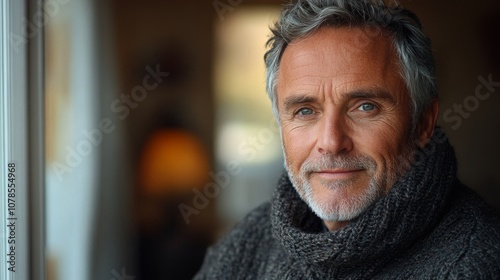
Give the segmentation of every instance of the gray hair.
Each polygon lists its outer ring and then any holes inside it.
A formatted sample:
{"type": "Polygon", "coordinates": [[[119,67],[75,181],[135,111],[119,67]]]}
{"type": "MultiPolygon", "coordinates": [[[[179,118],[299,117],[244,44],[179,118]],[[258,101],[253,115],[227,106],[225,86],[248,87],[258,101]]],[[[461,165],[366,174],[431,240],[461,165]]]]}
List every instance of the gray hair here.
{"type": "Polygon", "coordinates": [[[391,37],[399,59],[400,74],[405,81],[409,95],[412,101],[412,121],[415,128],[420,117],[433,99],[437,98],[437,86],[435,80],[435,64],[430,45],[430,40],[423,31],[420,21],[415,14],[396,5],[386,5],[383,0],[300,0],[285,6],[280,17],[272,29],[272,36],[267,42],[266,46],[270,47],[264,57],[267,72],[266,79],[267,91],[272,103],[274,113],[279,123],[278,107],[276,99],[276,91],[278,71],[281,57],[286,47],[294,40],[308,36],[321,27],[346,27],[375,28],[379,31],[383,31],[391,37]]]}

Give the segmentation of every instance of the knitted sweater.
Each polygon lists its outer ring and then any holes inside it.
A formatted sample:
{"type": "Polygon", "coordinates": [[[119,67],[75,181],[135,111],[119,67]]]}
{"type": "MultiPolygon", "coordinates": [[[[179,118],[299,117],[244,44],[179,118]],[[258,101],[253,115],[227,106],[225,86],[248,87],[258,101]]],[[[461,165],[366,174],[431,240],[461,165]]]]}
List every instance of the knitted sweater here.
{"type": "Polygon", "coordinates": [[[456,163],[453,149],[446,140],[443,144],[434,142],[435,149],[419,163],[414,165],[393,187],[387,195],[376,202],[357,218],[340,230],[325,232],[322,222],[298,195],[285,174],[280,180],[273,199],[254,210],[217,244],[209,249],[203,265],[195,279],[500,279],[500,218],[475,194],[456,180],[456,163]]]}

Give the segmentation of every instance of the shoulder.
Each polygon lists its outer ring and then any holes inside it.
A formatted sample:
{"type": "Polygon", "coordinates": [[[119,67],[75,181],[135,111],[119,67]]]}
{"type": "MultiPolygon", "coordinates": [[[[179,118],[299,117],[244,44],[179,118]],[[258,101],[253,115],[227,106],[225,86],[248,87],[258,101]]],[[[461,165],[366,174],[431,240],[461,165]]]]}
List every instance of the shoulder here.
{"type": "Polygon", "coordinates": [[[435,279],[498,279],[500,275],[500,220],[498,214],[493,210],[475,193],[461,184],[457,184],[451,194],[450,201],[447,208],[441,217],[437,225],[431,229],[393,261],[393,265],[388,266],[383,275],[397,275],[402,278],[435,279]]]}
{"type": "MultiPolygon", "coordinates": [[[[461,184],[457,184],[450,207],[447,217],[448,222],[456,221],[460,222],[459,227],[462,228],[470,233],[469,237],[472,238],[471,242],[486,242],[485,239],[498,240],[500,239],[500,217],[499,213],[484,202],[479,195],[467,187],[461,184]]],[[[495,247],[500,246],[499,242],[495,247]]]]}
{"type": "Polygon", "coordinates": [[[475,192],[460,184],[458,184],[453,195],[453,200],[448,213],[445,216],[441,224],[441,235],[446,238],[441,239],[448,249],[454,253],[449,255],[448,265],[445,270],[450,278],[459,279],[494,279],[500,276],[500,219],[498,213],[486,204],[475,192]]]}
{"type": "Polygon", "coordinates": [[[268,236],[271,231],[271,224],[270,217],[271,203],[266,202],[253,210],[242,220],[238,223],[214,246],[210,248],[212,251],[223,250],[228,246],[234,247],[235,246],[243,246],[247,248],[257,244],[257,242],[268,236]]]}
{"type": "Polygon", "coordinates": [[[270,217],[270,202],[261,205],[250,213],[232,229],[216,244],[208,249],[202,268],[194,279],[219,279],[222,277],[239,276],[239,278],[244,278],[242,272],[254,270],[250,267],[266,255],[264,251],[270,247],[272,240],[270,217]]]}

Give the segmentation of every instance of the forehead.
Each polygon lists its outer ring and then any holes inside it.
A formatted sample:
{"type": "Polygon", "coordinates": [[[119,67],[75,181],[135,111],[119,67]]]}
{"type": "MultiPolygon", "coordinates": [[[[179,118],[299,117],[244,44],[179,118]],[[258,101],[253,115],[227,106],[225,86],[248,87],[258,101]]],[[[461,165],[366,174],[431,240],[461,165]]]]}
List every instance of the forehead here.
{"type": "Polygon", "coordinates": [[[374,29],[354,28],[347,27],[343,28],[324,27],[309,36],[292,42],[285,50],[281,59],[278,77],[278,99],[281,92],[288,92],[292,90],[315,91],[312,87],[329,86],[331,91],[346,90],[353,90],[357,87],[371,88],[376,87],[384,87],[388,92],[399,91],[404,83],[399,74],[398,59],[397,54],[393,47],[391,38],[383,32],[374,32],[374,29]]]}

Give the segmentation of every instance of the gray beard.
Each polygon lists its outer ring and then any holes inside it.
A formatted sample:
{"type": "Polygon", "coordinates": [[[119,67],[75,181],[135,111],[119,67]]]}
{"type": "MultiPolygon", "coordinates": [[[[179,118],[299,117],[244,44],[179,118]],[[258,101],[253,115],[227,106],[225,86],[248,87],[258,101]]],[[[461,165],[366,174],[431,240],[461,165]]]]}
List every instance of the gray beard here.
{"type": "MultiPolygon", "coordinates": [[[[409,168],[411,161],[413,149],[411,145],[407,145],[405,151],[390,163],[384,162],[384,172],[379,176],[375,176],[375,172],[377,165],[375,161],[371,158],[366,156],[348,156],[344,155],[340,156],[326,155],[317,161],[304,161],[297,175],[293,172],[288,160],[286,152],[284,152],[285,158],[285,167],[289,175],[290,180],[302,199],[306,202],[315,214],[324,221],[347,221],[352,220],[357,217],[375,202],[382,197],[391,189],[394,184],[409,168]],[[354,195],[334,203],[327,201],[319,201],[314,198],[313,188],[310,181],[309,176],[313,171],[323,170],[329,168],[362,168],[372,175],[367,187],[363,189],[361,194],[354,195]]],[[[341,181],[330,182],[325,181],[321,182],[322,186],[333,191],[340,191],[344,188],[349,188],[352,184],[354,180],[343,180],[341,181]]]]}

